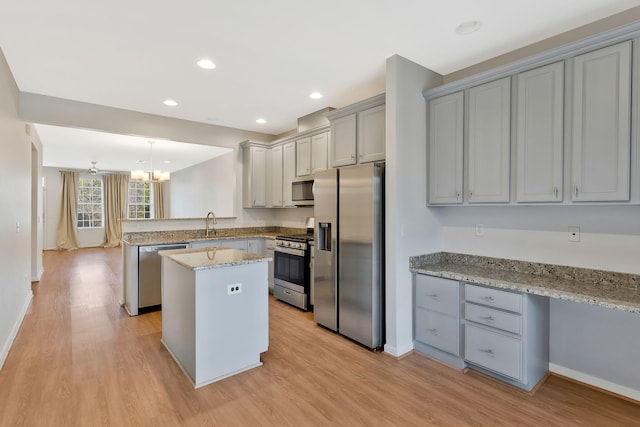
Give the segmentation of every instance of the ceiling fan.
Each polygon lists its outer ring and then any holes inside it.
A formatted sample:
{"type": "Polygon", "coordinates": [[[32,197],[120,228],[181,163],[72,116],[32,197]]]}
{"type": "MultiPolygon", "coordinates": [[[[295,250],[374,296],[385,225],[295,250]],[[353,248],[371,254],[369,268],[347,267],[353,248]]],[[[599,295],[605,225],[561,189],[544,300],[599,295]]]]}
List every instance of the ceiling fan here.
{"type": "Polygon", "coordinates": [[[88,169],[89,174],[93,176],[100,174],[101,175],[108,174],[112,173],[111,172],[99,170],[96,166],[97,161],[91,161],[92,166],[88,169]]]}

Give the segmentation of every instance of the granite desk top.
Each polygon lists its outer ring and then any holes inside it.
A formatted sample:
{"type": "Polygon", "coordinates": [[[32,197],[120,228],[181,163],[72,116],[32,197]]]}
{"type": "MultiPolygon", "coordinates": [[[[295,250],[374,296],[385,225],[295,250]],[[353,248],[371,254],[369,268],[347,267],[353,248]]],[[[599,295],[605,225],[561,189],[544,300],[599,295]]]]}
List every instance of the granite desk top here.
{"type": "Polygon", "coordinates": [[[538,263],[444,252],[410,257],[410,272],[429,275],[470,283],[483,285],[564,300],[584,303],[636,313],[640,313],[640,275],[538,263]]]}
{"type": "Polygon", "coordinates": [[[239,228],[216,229],[215,235],[212,231],[210,236],[205,236],[205,229],[187,230],[157,231],[133,232],[123,234],[123,242],[130,245],[155,245],[162,244],[183,243],[199,241],[239,239],[250,238],[266,238],[275,239],[276,236],[284,234],[296,234],[305,233],[305,229],[282,227],[243,227],[239,228]]]}
{"type": "Polygon", "coordinates": [[[208,247],[210,248],[187,249],[183,249],[160,251],[159,254],[170,259],[187,268],[195,271],[200,270],[216,268],[235,266],[253,263],[271,261],[270,257],[264,256],[235,249],[223,247],[208,247]]]}

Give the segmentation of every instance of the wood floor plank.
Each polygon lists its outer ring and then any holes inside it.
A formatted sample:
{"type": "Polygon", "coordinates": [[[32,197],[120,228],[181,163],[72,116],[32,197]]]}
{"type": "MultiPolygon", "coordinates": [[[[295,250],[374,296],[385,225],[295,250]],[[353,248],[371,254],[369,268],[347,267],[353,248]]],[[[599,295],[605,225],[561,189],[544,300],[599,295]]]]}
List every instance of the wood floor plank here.
{"type": "Polygon", "coordinates": [[[34,288],[34,299],[0,375],[0,426],[360,426],[625,426],[640,425],[640,406],[557,377],[550,377],[533,396],[474,372],[463,373],[417,354],[399,360],[366,349],[314,323],[312,315],[270,298],[269,302],[270,338],[269,351],[262,355],[263,366],[195,390],[161,343],[161,311],[130,318],[118,304],[121,293],[121,252],[116,249],[86,249],[70,252],[46,252],[44,277],[34,288]]]}

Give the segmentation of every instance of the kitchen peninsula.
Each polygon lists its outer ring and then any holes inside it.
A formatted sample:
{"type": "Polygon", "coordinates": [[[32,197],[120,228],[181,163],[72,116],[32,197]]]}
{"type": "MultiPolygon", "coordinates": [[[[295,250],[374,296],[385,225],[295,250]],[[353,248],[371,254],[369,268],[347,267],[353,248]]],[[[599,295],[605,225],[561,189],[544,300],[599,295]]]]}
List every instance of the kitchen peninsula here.
{"type": "Polygon", "coordinates": [[[268,349],[268,281],[267,277],[269,257],[225,247],[209,247],[196,249],[186,249],[162,251],[162,342],[185,373],[197,388],[261,365],[260,354],[268,349]]]}

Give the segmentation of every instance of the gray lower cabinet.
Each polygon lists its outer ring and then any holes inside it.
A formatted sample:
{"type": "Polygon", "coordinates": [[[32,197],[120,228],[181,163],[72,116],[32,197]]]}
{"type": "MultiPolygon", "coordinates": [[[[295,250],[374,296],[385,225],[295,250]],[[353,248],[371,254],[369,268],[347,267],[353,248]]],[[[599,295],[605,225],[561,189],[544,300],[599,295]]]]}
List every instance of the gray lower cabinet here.
{"type": "Polygon", "coordinates": [[[548,298],[524,293],[513,292],[469,284],[464,284],[464,360],[482,372],[529,391],[547,374],[549,361],[549,305],[548,298]]]}
{"type": "Polygon", "coordinates": [[[529,294],[509,291],[420,274],[414,274],[414,350],[460,369],[469,367],[520,388],[530,391],[547,375],[549,363],[549,298],[529,294]]]}
{"type": "Polygon", "coordinates": [[[460,333],[460,286],[457,281],[417,274],[414,278],[414,299],[415,303],[414,316],[414,346],[417,351],[435,358],[449,364],[461,368],[465,367],[461,356],[460,333]]]}

